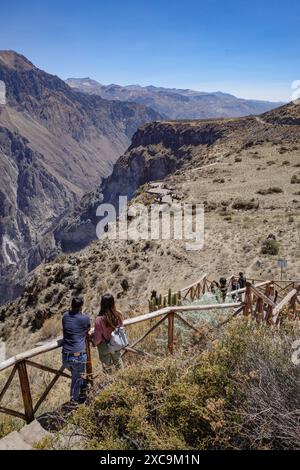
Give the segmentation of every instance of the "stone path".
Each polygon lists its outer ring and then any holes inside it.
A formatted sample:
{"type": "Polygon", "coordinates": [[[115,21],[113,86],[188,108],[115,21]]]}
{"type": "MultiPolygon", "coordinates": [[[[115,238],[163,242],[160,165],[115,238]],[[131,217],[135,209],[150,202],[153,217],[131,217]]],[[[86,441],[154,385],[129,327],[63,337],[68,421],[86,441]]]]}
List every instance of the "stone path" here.
{"type": "Polygon", "coordinates": [[[165,183],[161,182],[157,182],[153,183],[150,183],[151,188],[147,190],[148,193],[157,195],[157,198],[161,198],[160,203],[163,203],[172,204],[173,200],[172,195],[176,192],[173,188],[171,189],[167,187],[164,187],[165,183]]]}
{"type": "Polygon", "coordinates": [[[46,437],[50,437],[55,435],[55,439],[59,441],[61,445],[61,448],[79,448],[80,444],[80,440],[76,434],[72,433],[69,435],[65,428],[66,420],[69,414],[75,410],[74,406],[69,403],[65,403],[57,409],[51,412],[48,412],[40,416],[30,424],[25,426],[19,431],[14,431],[9,434],[0,440],[0,450],[34,450],[34,445],[41,441],[46,437]]]}
{"type": "Polygon", "coordinates": [[[47,430],[46,431],[36,419],[30,424],[23,427],[19,432],[15,431],[12,432],[0,440],[0,451],[5,450],[33,450],[36,443],[40,441],[44,438],[51,435],[47,430]]]}

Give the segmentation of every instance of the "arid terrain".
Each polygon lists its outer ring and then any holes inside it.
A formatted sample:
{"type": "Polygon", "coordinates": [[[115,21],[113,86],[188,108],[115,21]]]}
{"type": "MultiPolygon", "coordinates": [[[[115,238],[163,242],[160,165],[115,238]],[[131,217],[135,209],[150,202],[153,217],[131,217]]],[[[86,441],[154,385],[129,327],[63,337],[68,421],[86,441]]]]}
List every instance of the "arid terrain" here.
{"type": "MultiPolygon", "coordinates": [[[[155,186],[152,171],[161,168],[156,177],[165,176],[164,183],[180,195],[182,202],[205,204],[205,247],[198,251],[187,251],[184,241],[123,241],[95,240],[79,252],[62,255],[53,262],[45,263],[32,274],[21,297],[1,309],[2,333],[11,352],[32,346],[35,342],[57,336],[60,332],[60,319],[74,292],[85,296],[85,309],[94,316],[98,313],[100,295],[107,291],[114,293],[126,317],[148,310],[147,301],[152,288],[164,293],[170,286],[175,290],[194,282],[205,272],[214,278],[244,271],[247,276],[262,279],[278,278],[281,274],[276,262],[280,258],[287,259],[284,278],[297,279],[300,275],[299,229],[300,225],[300,189],[299,176],[300,154],[300,137],[298,121],[299,105],[290,106],[258,118],[245,118],[238,120],[150,124],[135,135],[132,146],[116,165],[113,173],[102,185],[104,200],[116,202],[116,193],[109,188],[118,188],[119,193],[131,195],[135,194],[131,202],[153,203],[158,197],[148,192],[155,186]],[[275,236],[278,250],[275,254],[262,253],[262,245],[270,233],[275,236]],[[191,134],[195,140],[206,138],[205,142],[188,145],[183,139],[191,139],[191,134]],[[179,149],[176,140],[179,135],[182,140],[179,149]],[[286,122],[276,123],[283,115],[286,122]],[[144,183],[148,174],[150,182],[144,183]],[[127,170],[131,176],[126,178],[127,170]]],[[[72,228],[75,239],[80,218],[87,216],[84,211],[74,219],[72,228]]]]}
{"type": "MultiPolygon", "coordinates": [[[[0,338],[7,357],[61,336],[61,316],[69,307],[72,295],[84,295],[84,310],[95,320],[101,295],[109,291],[115,295],[118,306],[127,318],[148,312],[149,293],[154,289],[163,294],[170,288],[175,291],[192,283],[208,272],[211,280],[243,271],[248,278],[271,280],[281,277],[277,262],[280,257],[288,261],[283,276],[287,279],[300,279],[299,229],[300,225],[300,152],[299,105],[292,104],[261,116],[236,119],[152,123],[141,128],[133,137],[132,144],[116,164],[112,173],[96,190],[86,194],[78,205],[56,228],[55,236],[65,251],[53,260],[41,264],[28,276],[24,292],[16,300],[0,308],[0,338]],[[128,196],[131,204],[140,203],[149,206],[153,203],[168,205],[173,201],[205,205],[205,237],[203,250],[187,251],[185,240],[96,240],[96,207],[102,201],[117,204],[119,194],[128,196]]],[[[196,316],[197,336],[175,335],[176,352],[172,358],[164,358],[166,328],[160,327],[158,336],[152,335],[146,339],[146,350],[155,357],[136,358],[134,354],[126,357],[126,369],[108,380],[103,373],[95,349],[93,353],[95,384],[87,405],[81,407],[66,419],[57,408],[68,399],[68,381],[62,378],[41,407],[39,413],[57,410],[63,429],[42,439],[44,432],[36,435],[39,449],[83,448],[88,449],[184,448],[191,449],[278,449],[297,448],[299,444],[298,422],[297,369],[286,359],[299,332],[298,322],[286,320],[279,330],[240,317],[221,328],[212,328],[196,316]],[[191,425],[196,431],[190,434],[191,425]]],[[[29,378],[35,403],[44,388],[50,384],[50,374],[30,367],[29,378]]],[[[4,416],[0,420],[0,436],[8,434],[8,441],[14,446],[19,435],[9,433],[21,427],[20,420],[4,416]]],[[[17,409],[22,409],[17,376],[1,405],[17,409]]],[[[40,358],[46,366],[59,369],[61,365],[60,350],[55,350],[40,358]]],[[[130,336],[133,340],[145,333],[146,325],[130,328],[130,336]]],[[[3,386],[10,372],[5,370],[0,382],[3,386]]],[[[129,217],[129,228],[135,221],[135,217],[129,217]]]]}

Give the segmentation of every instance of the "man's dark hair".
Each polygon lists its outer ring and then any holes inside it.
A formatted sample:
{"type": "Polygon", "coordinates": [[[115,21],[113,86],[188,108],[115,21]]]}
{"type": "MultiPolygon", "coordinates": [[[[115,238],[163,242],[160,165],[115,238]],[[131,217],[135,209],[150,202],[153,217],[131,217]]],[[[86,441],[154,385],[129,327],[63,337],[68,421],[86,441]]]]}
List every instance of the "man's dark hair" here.
{"type": "Polygon", "coordinates": [[[76,313],[80,311],[82,307],[84,302],[83,303],[83,298],[79,296],[72,298],[71,307],[72,312],[74,312],[76,313]]]}

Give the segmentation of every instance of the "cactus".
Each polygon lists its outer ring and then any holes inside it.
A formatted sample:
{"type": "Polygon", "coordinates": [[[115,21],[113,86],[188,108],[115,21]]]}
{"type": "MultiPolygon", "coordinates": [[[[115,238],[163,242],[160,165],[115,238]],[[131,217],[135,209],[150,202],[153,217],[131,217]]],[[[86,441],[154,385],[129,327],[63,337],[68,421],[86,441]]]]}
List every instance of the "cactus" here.
{"type": "Polygon", "coordinates": [[[163,302],[163,306],[164,308],[167,307],[167,299],[168,298],[164,297],[163,302]]]}
{"type": "Polygon", "coordinates": [[[172,300],[172,293],[171,288],[169,288],[168,293],[168,306],[171,306],[172,300]]]}
{"type": "Polygon", "coordinates": [[[159,307],[161,308],[162,304],[162,296],[160,293],[159,297],[158,302],[159,307]]]}

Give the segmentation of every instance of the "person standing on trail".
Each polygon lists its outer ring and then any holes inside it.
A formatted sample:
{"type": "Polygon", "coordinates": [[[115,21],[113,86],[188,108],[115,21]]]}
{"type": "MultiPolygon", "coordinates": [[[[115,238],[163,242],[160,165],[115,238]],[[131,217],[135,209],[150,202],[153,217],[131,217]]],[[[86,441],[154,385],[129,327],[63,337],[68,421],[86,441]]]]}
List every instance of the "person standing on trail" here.
{"type": "Polygon", "coordinates": [[[108,346],[111,339],[112,333],[119,327],[123,326],[123,316],[121,312],[117,310],[114,298],[111,294],[104,294],[101,299],[101,303],[99,315],[96,319],[94,333],[92,337],[93,343],[98,349],[99,358],[106,373],[112,373],[113,368],[123,368],[123,363],[121,357],[121,351],[111,352],[108,346]]]}
{"type": "Polygon", "coordinates": [[[72,376],[71,385],[71,401],[78,402],[82,401],[81,393],[85,383],[84,376],[87,361],[86,348],[86,337],[90,328],[90,318],[82,313],[83,305],[83,299],[80,297],[73,297],[70,310],[65,313],[62,318],[63,332],[63,366],[69,370],[72,376]]]}
{"type": "Polygon", "coordinates": [[[239,272],[239,277],[238,281],[240,285],[240,288],[245,288],[246,286],[246,277],[245,277],[243,272],[239,272]]]}
{"type": "MultiPolygon", "coordinates": [[[[235,300],[237,295],[233,292],[239,290],[241,286],[240,285],[237,279],[235,278],[232,279],[231,288],[232,293],[233,291],[232,295],[232,299],[235,300]]],[[[240,292],[238,295],[238,299],[240,300],[240,292]]]]}
{"type": "Polygon", "coordinates": [[[151,293],[151,301],[155,300],[155,304],[158,304],[158,299],[159,301],[158,297],[157,292],[156,290],[152,290],[151,293]]]}
{"type": "Polygon", "coordinates": [[[216,294],[218,289],[220,288],[219,283],[216,281],[212,281],[210,288],[210,291],[214,294],[216,294]]]}
{"type": "Polygon", "coordinates": [[[227,286],[227,282],[226,278],[222,277],[221,277],[219,281],[220,289],[222,300],[224,302],[225,302],[228,288],[227,286]]]}

